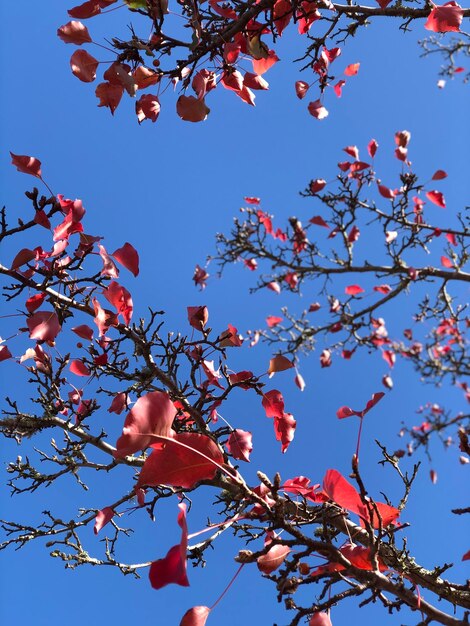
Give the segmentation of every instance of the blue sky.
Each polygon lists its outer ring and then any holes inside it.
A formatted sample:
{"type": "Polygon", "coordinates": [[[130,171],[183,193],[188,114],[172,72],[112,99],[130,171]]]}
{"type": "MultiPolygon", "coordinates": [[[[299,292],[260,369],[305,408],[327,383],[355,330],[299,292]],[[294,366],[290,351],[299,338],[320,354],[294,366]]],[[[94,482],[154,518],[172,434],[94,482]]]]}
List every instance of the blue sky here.
{"type": "MultiPolygon", "coordinates": [[[[141,253],[141,275],[127,281],[139,312],[149,305],[167,312],[167,329],[187,331],[186,305],[207,304],[213,328],[225,329],[229,322],[241,329],[261,327],[267,314],[277,314],[283,301],[271,293],[247,295],[253,277],[241,267],[230,268],[222,280],[212,280],[203,295],[194,289],[191,279],[195,264],[214,251],[214,233],[228,230],[245,196],[261,196],[264,209],[275,214],[281,224],[288,216],[310,217],[311,206],[297,194],[313,178],[332,178],[343,147],[354,143],[363,149],[372,136],[382,145],[375,164],[385,180],[395,181],[400,165],[391,157],[394,131],[406,128],[412,133],[411,153],[417,172],[428,178],[438,167],[447,170],[450,178],[442,184],[450,216],[463,209],[468,190],[468,97],[466,88],[454,80],[442,90],[437,88],[437,60],[420,60],[416,41],[427,34],[417,22],[406,36],[385,20],[373,24],[349,42],[337,64],[362,63],[358,76],[350,79],[340,100],[330,93],[326,103],[331,115],[320,123],[308,115],[307,102],[296,99],[293,84],[303,76],[291,61],[301,50],[298,37],[287,35],[277,48],[281,62],[268,72],[269,92],[259,92],[254,110],[222,88],[210,96],[211,115],[204,124],[181,123],[174,110],[175,99],[165,97],[159,122],[138,125],[133,112],[134,102],[124,98],[114,118],[106,110],[97,108],[93,85],[84,85],[71,75],[68,60],[75,47],[63,44],[54,33],[67,19],[63,1],[2,3],[0,14],[5,28],[1,41],[2,99],[0,103],[1,146],[0,159],[1,201],[16,218],[29,208],[23,194],[32,182],[9,166],[9,151],[36,156],[42,160],[44,177],[58,194],[83,198],[89,232],[103,235],[109,251],[130,240],[141,253]]],[[[168,587],[155,593],[144,576],[139,582],[100,567],[67,572],[40,544],[1,554],[0,617],[4,623],[51,625],[64,620],[70,625],[137,621],[176,625],[186,609],[195,604],[212,604],[237,568],[232,556],[243,546],[226,537],[209,556],[205,570],[190,570],[191,588],[168,587]]],[[[316,354],[302,363],[301,371],[309,386],[302,395],[294,386],[288,373],[275,379],[298,423],[296,438],[287,454],[282,456],[257,400],[240,394],[225,410],[230,421],[255,433],[255,452],[249,472],[280,470],[285,477],[303,474],[318,483],[329,466],[348,472],[358,426],[351,421],[338,422],[334,414],[341,403],[359,407],[376,390],[387,367],[378,355],[320,370],[316,354]]],[[[435,465],[440,477],[436,486],[430,484],[426,459],[404,520],[411,522],[410,545],[425,565],[459,560],[465,550],[463,521],[447,514],[451,507],[464,506],[466,468],[459,467],[457,450],[444,451],[435,445],[435,465]]],[[[388,473],[378,465],[377,437],[392,448],[401,446],[396,436],[402,422],[416,424],[415,408],[429,401],[445,403],[456,411],[465,409],[460,393],[451,388],[437,390],[420,382],[405,363],[399,362],[393,374],[395,386],[367,422],[363,447],[363,471],[374,495],[385,489],[393,498],[399,494],[388,473]]],[[[276,602],[274,586],[261,578],[255,568],[247,567],[207,624],[287,624],[288,616],[276,602]]],[[[1,499],[1,517],[34,520],[44,508],[71,511],[80,506],[104,507],[131,477],[124,474],[96,484],[88,495],[65,482],[35,495],[1,499]]],[[[125,548],[131,559],[146,560],[163,556],[178,537],[176,503],[164,502],[155,524],[139,520],[138,531],[125,548]]],[[[372,606],[361,610],[346,602],[331,613],[335,626],[361,620],[361,625],[376,624],[378,618],[391,625],[414,617],[390,617],[372,606]]],[[[91,33],[123,33],[126,20],[120,12],[88,22],[91,33]]],[[[200,528],[211,511],[210,493],[196,497],[188,522],[192,532],[200,528]]],[[[233,356],[234,362],[262,372],[269,355],[267,347],[233,356]]],[[[28,390],[16,369],[3,363],[4,386],[28,397],[28,390]]],[[[2,469],[18,454],[27,454],[10,443],[2,448],[2,469]]],[[[10,262],[18,248],[5,243],[1,261],[10,262]]],[[[464,568],[457,564],[450,577],[464,579],[464,568]]],[[[314,299],[315,286],[303,289],[305,299],[314,299]]],[[[90,550],[98,544],[90,537],[90,550]]]]}

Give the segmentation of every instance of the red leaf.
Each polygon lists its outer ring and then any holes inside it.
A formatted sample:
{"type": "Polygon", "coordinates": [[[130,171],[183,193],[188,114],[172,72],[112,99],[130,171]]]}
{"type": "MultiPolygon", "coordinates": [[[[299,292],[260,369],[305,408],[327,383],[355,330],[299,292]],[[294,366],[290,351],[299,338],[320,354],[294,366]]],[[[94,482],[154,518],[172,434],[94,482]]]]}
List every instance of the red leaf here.
{"type": "Polygon", "coordinates": [[[108,413],[116,413],[117,415],[121,414],[123,410],[127,409],[128,405],[128,395],[124,392],[120,392],[114,396],[110,406],[108,409],[108,413]]]}
{"type": "Polygon", "coordinates": [[[308,106],[308,110],[311,115],[317,119],[321,120],[327,117],[329,113],[325,107],[322,104],[320,100],[315,100],[317,101],[310,102],[308,106]]]}
{"type": "Polygon", "coordinates": [[[266,322],[269,328],[272,328],[279,324],[279,323],[283,321],[283,317],[275,316],[269,316],[266,318],[266,322]]]}
{"type": "Polygon", "coordinates": [[[257,565],[259,570],[264,574],[269,575],[280,567],[291,551],[290,547],[280,544],[276,544],[270,548],[268,552],[257,559],[257,565]]]}
{"type": "Polygon", "coordinates": [[[36,258],[36,252],[30,249],[24,248],[18,252],[13,261],[11,266],[11,270],[15,270],[36,258]]]}
{"type": "Polygon", "coordinates": [[[208,310],[206,306],[188,306],[187,309],[188,320],[190,325],[197,330],[200,331],[204,328],[207,323],[209,316],[208,310]]]}
{"type": "Polygon", "coordinates": [[[309,222],[319,226],[321,226],[329,229],[330,227],[324,219],[320,216],[313,216],[309,221],[309,222]]]}
{"type": "Polygon", "coordinates": [[[197,122],[204,121],[210,112],[210,110],[206,105],[204,99],[199,99],[192,96],[187,96],[181,95],[178,99],[176,107],[177,113],[183,121],[197,122]]]}
{"type": "Polygon", "coordinates": [[[353,226],[348,236],[348,241],[349,243],[353,243],[357,241],[360,235],[360,231],[358,227],[357,226],[353,226]]]}
{"type": "Polygon", "coordinates": [[[188,535],[186,519],[186,504],[180,503],[178,506],[180,510],[177,520],[182,532],[180,543],[172,547],[164,558],[153,562],[150,568],[149,574],[149,578],[152,588],[157,590],[169,584],[176,584],[187,587],[189,583],[187,576],[187,555],[188,535]]]}
{"type": "Polygon", "coordinates": [[[119,271],[110,255],[109,256],[104,246],[100,244],[98,244],[99,253],[103,261],[103,267],[101,271],[101,276],[106,276],[112,278],[118,278],[119,274],[119,271]]]}
{"type": "Polygon", "coordinates": [[[228,329],[222,333],[219,337],[219,347],[241,347],[243,344],[243,340],[241,336],[233,325],[228,324],[228,329]]]}
{"type": "Polygon", "coordinates": [[[258,90],[269,90],[269,83],[261,76],[252,73],[246,72],[243,78],[244,86],[251,89],[258,90]]]}
{"type": "Polygon", "coordinates": [[[387,199],[394,199],[396,194],[393,190],[379,183],[377,183],[380,195],[387,199]]]}
{"type": "Polygon", "coordinates": [[[375,139],[371,139],[367,146],[367,149],[370,156],[372,158],[374,157],[377,151],[378,147],[378,143],[375,139]]]}
{"type": "Polygon", "coordinates": [[[441,265],[446,268],[449,269],[453,269],[454,267],[453,263],[449,258],[445,256],[441,256],[441,265]]]}
{"type": "Polygon", "coordinates": [[[354,415],[360,415],[360,412],[357,412],[351,409],[351,408],[347,406],[343,406],[338,409],[336,414],[339,419],[342,419],[347,418],[354,415]]]}
{"type": "Polygon", "coordinates": [[[449,243],[454,246],[457,246],[457,240],[455,235],[456,234],[448,232],[450,233],[446,233],[445,236],[449,243]]]}
{"type": "Polygon", "coordinates": [[[253,68],[254,74],[261,75],[267,72],[275,63],[279,61],[279,59],[276,54],[274,50],[270,50],[266,58],[256,59],[252,59],[253,68]]]}
{"type": "Polygon", "coordinates": [[[180,626],[205,626],[208,617],[211,609],[205,606],[195,606],[188,610],[184,615],[180,623],[180,626]]]}
{"type": "Polygon", "coordinates": [[[80,337],[87,340],[91,341],[93,337],[93,329],[91,328],[87,325],[81,325],[70,329],[74,332],[80,337]]]}
{"type": "Polygon", "coordinates": [[[309,621],[309,626],[332,626],[332,623],[330,619],[329,614],[324,612],[319,612],[321,613],[314,613],[311,617],[309,621]]]}
{"type": "Polygon", "coordinates": [[[272,390],[263,395],[262,404],[266,412],[266,417],[273,417],[282,418],[284,411],[284,400],[282,394],[277,390],[272,390]]]}
{"type": "Polygon", "coordinates": [[[337,470],[331,469],[327,471],[323,480],[323,489],[330,499],[337,503],[341,507],[353,512],[358,513],[364,508],[359,493],[337,470]]]}
{"type": "Polygon", "coordinates": [[[444,197],[442,193],[438,191],[434,190],[435,191],[430,191],[425,194],[428,199],[436,205],[440,207],[441,208],[446,208],[446,205],[444,197]]]}
{"type": "Polygon", "coordinates": [[[349,155],[353,157],[354,159],[358,160],[359,158],[359,152],[357,146],[348,146],[343,149],[343,151],[344,151],[349,155]]]}
{"type": "Polygon", "coordinates": [[[448,176],[446,172],[442,170],[437,170],[432,177],[432,180],[440,180],[444,179],[448,176]]]}
{"type": "Polygon", "coordinates": [[[12,358],[12,354],[11,353],[6,345],[0,345],[0,362],[1,362],[10,358],[12,358]]]}
{"type": "Polygon", "coordinates": [[[391,0],[377,0],[377,2],[382,9],[384,9],[393,1],[391,0]]]}
{"type": "Polygon", "coordinates": [[[83,82],[93,82],[96,77],[96,71],[98,67],[98,61],[84,49],[78,49],[73,54],[70,60],[70,64],[72,72],[77,78],[83,82]]]}
{"type": "Polygon", "coordinates": [[[281,448],[282,453],[285,453],[289,445],[293,439],[296,426],[296,422],[292,414],[288,413],[283,413],[282,417],[274,416],[274,428],[276,440],[281,442],[282,445],[281,448]]]}
{"type": "Polygon", "coordinates": [[[358,285],[350,285],[345,288],[345,291],[346,295],[350,295],[355,296],[365,292],[363,288],[362,288],[358,285]]]}
{"type": "Polygon", "coordinates": [[[79,21],[71,21],[57,29],[57,35],[63,42],[78,45],[91,42],[92,40],[89,34],[87,27],[79,21]]]}
{"type": "Polygon", "coordinates": [[[470,560],[470,550],[468,551],[463,555],[462,560],[463,561],[470,560]]]}
{"type": "Polygon", "coordinates": [[[133,312],[133,303],[131,295],[127,289],[120,285],[116,281],[112,281],[107,288],[103,289],[103,294],[110,304],[116,308],[118,315],[122,315],[125,324],[129,325],[133,312]]]}
{"type": "Polygon", "coordinates": [[[61,328],[57,314],[53,311],[38,311],[27,319],[27,325],[30,332],[30,338],[45,341],[54,341],[61,329],[61,328]]]}
{"type": "Polygon", "coordinates": [[[41,178],[41,161],[34,157],[23,155],[17,155],[9,151],[12,158],[12,163],[17,169],[19,171],[23,173],[29,174],[36,177],[41,178]]]}
{"type": "Polygon", "coordinates": [[[358,72],[360,67],[360,63],[355,63],[349,65],[345,68],[344,73],[347,76],[352,76],[357,75],[358,72]]]}
{"type": "Polygon", "coordinates": [[[324,349],[326,350],[323,350],[320,356],[320,363],[322,368],[330,367],[332,363],[331,353],[330,350],[324,349]]]}
{"type": "Polygon", "coordinates": [[[115,458],[123,458],[128,455],[147,448],[152,442],[154,435],[171,436],[171,427],[177,411],[167,394],[159,391],[153,391],[139,398],[126,417],[122,433],[117,442],[114,454],[115,458]]]}
{"type": "Polygon", "coordinates": [[[29,313],[32,313],[41,306],[47,294],[43,293],[39,293],[32,296],[26,300],[25,305],[29,313]]]}
{"type": "Polygon", "coordinates": [[[235,429],[231,434],[226,444],[227,449],[229,452],[235,459],[249,462],[249,457],[253,448],[252,441],[252,433],[250,432],[239,429],[235,429]]]}
{"type": "Polygon", "coordinates": [[[385,284],[381,285],[375,286],[373,288],[374,291],[381,293],[385,295],[389,294],[392,290],[392,289],[389,285],[385,284]]]}
{"type": "Polygon", "coordinates": [[[315,179],[310,182],[309,188],[312,193],[316,193],[320,191],[325,187],[327,183],[324,179],[315,179]]]}
{"type": "Polygon", "coordinates": [[[283,355],[277,355],[271,359],[269,365],[268,374],[272,374],[286,370],[294,367],[293,363],[283,355]]]}
{"type": "Polygon", "coordinates": [[[386,361],[390,368],[394,366],[396,360],[396,356],[395,353],[389,350],[384,350],[382,354],[383,359],[386,361]]]}
{"type": "Polygon", "coordinates": [[[139,273],[139,256],[136,250],[131,244],[126,242],[122,247],[113,252],[111,256],[112,256],[122,265],[127,269],[136,277],[139,273]]]}
{"type": "Polygon", "coordinates": [[[463,17],[463,10],[454,0],[441,6],[435,6],[431,12],[424,26],[425,29],[435,32],[459,32],[463,17]]]}
{"type": "Polygon", "coordinates": [[[296,94],[299,99],[303,99],[306,95],[308,91],[309,88],[309,84],[304,81],[300,80],[295,82],[295,90],[296,94]]]}
{"type": "Polygon", "coordinates": [[[99,99],[98,107],[108,107],[113,115],[121,100],[125,88],[119,84],[108,82],[98,84],[94,93],[99,99]]]}
{"type": "Polygon", "coordinates": [[[336,95],[339,99],[342,95],[342,89],[346,82],[345,80],[339,80],[338,83],[335,84],[333,88],[336,95]]]}
{"type": "Polygon", "coordinates": [[[94,534],[97,535],[102,528],[112,519],[115,514],[114,510],[110,507],[105,507],[97,513],[95,519],[94,530],[94,534]]]}
{"type": "Polygon", "coordinates": [[[156,122],[160,113],[161,106],[158,98],[156,95],[148,94],[144,94],[136,103],[136,111],[137,117],[139,124],[146,119],[150,119],[152,122],[156,122]]]}
{"type": "Polygon", "coordinates": [[[93,17],[101,12],[100,3],[96,0],[89,0],[84,3],[73,8],[68,10],[69,17],[74,17],[80,19],[85,19],[93,17]]]}
{"type": "Polygon", "coordinates": [[[217,445],[207,436],[195,433],[182,433],[174,435],[173,439],[151,445],[154,449],[152,453],[146,460],[138,478],[137,486],[149,485],[147,486],[164,485],[188,489],[193,488],[199,481],[212,479],[224,461],[223,455],[217,445]]]}
{"type": "Polygon", "coordinates": [[[79,376],[88,376],[90,375],[90,371],[87,367],[82,361],[77,359],[78,360],[73,360],[70,365],[70,371],[75,374],[79,376]]]}
{"type": "Polygon", "coordinates": [[[305,389],[306,385],[306,384],[303,378],[300,373],[297,373],[295,377],[294,381],[297,387],[302,391],[305,389]]]}

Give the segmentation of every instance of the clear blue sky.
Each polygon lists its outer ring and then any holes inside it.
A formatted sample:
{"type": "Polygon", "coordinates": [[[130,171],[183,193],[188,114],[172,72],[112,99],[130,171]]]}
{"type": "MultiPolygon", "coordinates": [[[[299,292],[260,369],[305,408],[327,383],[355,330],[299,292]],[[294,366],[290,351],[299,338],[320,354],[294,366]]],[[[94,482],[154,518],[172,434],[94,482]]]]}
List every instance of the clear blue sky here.
{"type": "MultiPolygon", "coordinates": [[[[168,97],[158,123],[137,125],[133,112],[134,102],[125,97],[114,118],[104,108],[97,109],[93,86],[82,84],[70,74],[68,59],[74,48],[63,44],[54,33],[67,19],[64,2],[28,0],[1,5],[0,14],[4,26],[1,42],[1,201],[15,217],[29,208],[22,194],[32,182],[9,166],[9,150],[41,158],[44,176],[58,193],[84,199],[89,232],[103,235],[109,251],[129,240],[139,249],[142,270],[138,280],[128,280],[138,311],[150,306],[167,311],[168,329],[186,331],[186,305],[208,304],[212,327],[223,329],[230,322],[241,330],[263,326],[266,315],[278,313],[282,301],[272,293],[247,295],[252,276],[241,267],[230,269],[222,281],[212,280],[204,295],[196,291],[191,280],[194,266],[214,250],[214,233],[228,230],[245,195],[261,196],[264,208],[283,221],[290,215],[310,217],[310,206],[296,194],[312,177],[332,178],[345,145],[365,146],[372,136],[382,145],[376,164],[384,179],[395,180],[399,165],[390,157],[394,131],[406,128],[412,132],[411,153],[418,173],[431,175],[437,168],[447,169],[450,177],[443,187],[451,214],[463,209],[468,188],[468,90],[457,81],[437,89],[437,60],[419,60],[416,40],[427,34],[417,22],[407,37],[385,20],[375,23],[347,45],[338,64],[361,63],[359,75],[348,82],[341,100],[330,94],[326,104],[331,116],[321,122],[314,120],[294,94],[293,83],[302,77],[291,61],[300,50],[298,39],[286,36],[277,51],[282,60],[266,75],[271,91],[258,93],[256,108],[249,107],[223,89],[211,97],[211,113],[206,123],[193,125],[180,122],[168,97]]],[[[212,604],[237,568],[232,558],[242,546],[226,537],[209,556],[205,570],[190,570],[190,589],[172,586],[155,593],[144,576],[139,582],[104,568],[82,568],[70,573],[39,544],[0,554],[0,622],[49,626],[66,621],[69,626],[139,622],[175,626],[187,608],[195,604],[212,604]]],[[[227,409],[229,421],[255,432],[255,450],[250,472],[280,470],[284,477],[304,474],[319,482],[329,466],[348,473],[357,425],[336,420],[335,411],[341,403],[360,407],[379,386],[386,367],[379,355],[319,370],[317,354],[301,365],[308,387],[302,395],[293,385],[291,376],[279,374],[276,380],[298,422],[296,439],[284,457],[257,402],[241,394],[227,409]]],[[[411,522],[410,544],[419,559],[429,567],[448,559],[458,562],[466,549],[463,522],[446,514],[451,507],[464,506],[466,469],[458,465],[458,453],[434,448],[439,481],[432,487],[426,460],[404,519],[411,522]]],[[[421,384],[403,362],[397,364],[394,374],[395,387],[367,422],[362,463],[372,494],[384,489],[394,497],[397,491],[378,462],[375,437],[393,448],[400,446],[397,436],[401,421],[416,423],[415,409],[428,401],[445,402],[456,410],[464,409],[460,394],[453,389],[437,390],[421,384]]],[[[247,567],[226,598],[209,619],[208,625],[287,624],[288,616],[276,602],[274,586],[260,577],[256,569],[247,567]]],[[[112,477],[86,494],[65,482],[40,493],[11,500],[3,494],[0,517],[37,520],[41,510],[70,511],[79,506],[103,507],[118,493],[127,477],[121,474],[120,482],[112,477]]],[[[132,560],[147,560],[164,555],[177,539],[176,503],[164,503],[156,523],[142,522],[126,549],[132,560]]],[[[361,610],[346,602],[331,613],[335,626],[359,622],[363,625],[413,623],[414,616],[390,617],[372,606],[361,610]]],[[[114,35],[124,31],[125,18],[119,10],[106,19],[89,21],[90,30],[114,35]]],[[[200,528],[210,511],[210,496],[200,495],[188,520],[191,533],[200,528]]],[[[263,370],[270,352],[263,348],[233,358],[257,371],[263,370]]],[[[6,390],[13,386],[27,398],[28,391],[12,366],[2,364],[6,390]]],[[[26,452],[11,444],[2,446],[2,473],[8,460],[26,452]]],[[[5,245],[1,261],[10,262],[16,250],[5,245]]],[[[460,564],[451,571],[450,577],[465,579],[460,564]]],[[[90,548],[99,547],[90,535],[90,548]]]]}

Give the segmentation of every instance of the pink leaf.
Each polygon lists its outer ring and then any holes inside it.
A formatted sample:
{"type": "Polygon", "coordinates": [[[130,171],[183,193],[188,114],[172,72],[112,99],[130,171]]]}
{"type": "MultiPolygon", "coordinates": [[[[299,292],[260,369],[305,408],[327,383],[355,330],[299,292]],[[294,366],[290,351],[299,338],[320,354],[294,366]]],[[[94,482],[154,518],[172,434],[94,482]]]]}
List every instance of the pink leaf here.
{"type": "Polygon", "coordinates": [[[257,565],[259,570],[264,574],[268,575],[275,571],[280,567],[291,551],[291,547],[280,544],[276,544],[270,548],[268,552],[257,559],[257,565]]]}
{"type": "Polygon", "coordinates": [[[389,285],[385,284],[381,285],[375,286],[373,288],[374,291],[381,293],[385,295],[389,294],[392,290],[392,289],[389,285]]]}
{"type": "Polygon", "coordinates": [[[150,568],[149,574],[149,578],[152,588],[157,590],[169,584],[176,584],[187,587],[189,583],[187,576],[187,555],[188,535],[186,519],[186,504],[180,503],[178,506],[180,510],[177,520],[182,531],[180,543],[172,547],[164,558],[153,562],[150,568]]]}
{"type": "Polygon", "coordinates": [[[11,353],[6,345],[0,345],[0,362],[12,358],[12,354],[11,353]]]}
{"type": "Polygon", "coordinates": [[[435,32],[460,32],[460,28],[463,18],[463,11],[460,5],[453,1],[452,1],[440,6],[434,6],[424,26],[425,29],[435,32]]]}
{"type": "Polygon", "coordinates": [[[330,227],[324,219],[320,216],[313,216],[309,221],[310,223],[327,228],[328,230],[330,227]]]}
{"type": "Polygon", "coordinates": [[[218,446],[210,437],[200,434],[187,432],[174,435],[172,439],[152,445],[153,451],[146,460],[138,477],[137,486],[149,486],[164,485],[189,489],[193,488],[197,483],[203,480],[211,480],[224,462],[224,457],[218,446]]]}
{"type": "Polygon", "coordinates": [[[184,615],[180,623],[180,626],[205,626],[208,617],[211,609],[205,606],[195,606],[188,610],[184,615]]]}
{"type": "Polygon", "coordinates": [[[432,180],[440,180],[444,179],[448,176],[446,172],[442,170],[437,170],[432,177],[432,180]]]}
{"type": "Polygon", "coordinates": [[[274,316],[269,316],[266,318],[266,322],[269,328],[272,328],[276,326],[283,321],[284,317],[274,316]]]}
{"type": "Polygon", "coordinates": [[[374,157],[377,151],[378,147],[378,143],[375,139],[371,139],[367,146],[367,149],[370,156],[372,158],[374,157]]]}
{"type": "Polygon", "coordinates": [[[389,350],[384,350],[382,354],[383,359],[384,359],[391,369],[395,365],[396,357],[395,353],[389,350]]]}
{"type": "Polygon", "coordinates": [[[250,432],[239,429],[235,429],[231,434],[226,444],[227,449],[229,452],[235,459],[249,462],[249,457],[253,448],[252,441],[252,433],[250,432]]]}
{"type": "Polygon", "coordinates": [[[127,269],[136,277],[139,273],[139,256],[136,250],[131,244],[126,242],[122,247],[113,252],[111,256],[112,256],[122,265],[127,269]]]}
{"type": "Polygon", "coordinates": [[[360,63],[349,64],[345,69],[343,73],[347,76],[352,76],[357,75],[360,67],[360,63]]]}
{"type": "Polygon", "coordinates": [[[294,367],[294,363],[282,355],[277,355],[271,359],[269,365],[268,374],[272,374],[286,370],[294,367]]]}
{"type": "Polygon", "coordinates": [[[435,191],[430,191],[425,194],[428,199],[436,205],[440,207],[441,208],[446,208],[446,205],[444,197],[442,193],[438,191],[434,190],[435,191]]]}
{"type": "Polygon", "coordinates": [[[364,293],[364,289],[358,285],[350,285],[345,288],[345,291],[346,295],[356,296],[362,293],[364,293]]]}
{"type": "Polygon", "coordinates": [[[46,296],[46,293],[39,293],[32,296],[26,300],[25,305],[29,313],[32,313],[39,308],[42,304],[46,296]]]}
{"type": "Polygon", "coordinates": [[[362,510],[363,504],[359,494],[355,488],[336,470],[331,469],[326,472],[323,482],[323,489],[330,499],[337,503],[341,507],[353,512],[357,513],[362,510]]]}
{"type": "Polygon", "coordinates": [[[154,435],[171,436],[171,427],[177,411],[167,394],[159,391],[154,391],[140,397],[126,417],[122,433],[116,444],[116,450],[114,454],[115,458],[121,458],[146,448],[152,443],[154,435]]]}
{"type": "Polygon", "coordinates": [[[115,413],[119,416],[128,406],[128,395],[124,392],[120,392],[114,396],[110,406],[109,405],[108,412],[111,413],[115,413]]]}
{"type": "Polygon", "coordinates": [[[309,84],[304,81],[300,80],[295,82],[295,90],[296,94],[299,99],[303,99],[306,95],[308,91],[309,88],[309,84]]]}
{"type": "MultiPolygon", "coordinates": [[[[314,613],[310,618],[308,626],[333,626],[331,621],[328,613],[324,612],[314,613]]],[[[389,0],[388,4],[392,0],[389,0]]]]}
{"type": "Polygon", "coordinates": [[[342,89],[343,87],[346,83],[346,81],[342,79],[343,80],[340,80],[335,84],[333,88],[336,95],[339,99],[342,95],[342,89]]]}
{"type": "Polygon", "coordinates": [[[312,193],[316,193],[320,191],[325,187],[327,183],[324,179],[315,179],[310,182],[309,188],[312,193]]]}
{"type": "Polygon", "coordinates": [[[87,340],[91,341],[93,337],[93,329],[88,326],[89,325],[81,325],[70,329],[74,332],[80,337],[87,340]]]}
{"type": "Polygon", "coordinates": [[[110,507],[105,507],[97,513],[95,519],[94,530],[94,534],[97,535],[102,528],[112,519],[115,514],[114,510],[110,507]]]}
{"type": "Polygon", "coordinates": [[[306,385],[306,384],[301,374],[299,373],[297,373],[295,377],[294,381],[297,387],[302,391],[305,389],[306,385]]]}
{"type": "Polygon", "coordinates": [[[441,256],[441,265],[446,268],[449,269],[453,269],[454,267],[453,263],[449,258],[445,256],[441,256]]]}
{"type": "Polygon", "coordinates": [[[204,99],[199,99],[192,96],[187,96],[181,95],[178,99],[176,107],[177,113],[183,121],[197,122],[204,121],[210,112],[210,110],[206,105],[204,99]]]}
{"type": "Polygon", "coordinates": [[[11,266],[11,270],[15,270],[27,263],[28,263],[36,258],[36,251],[25,248],[18,252],[13,261],[11,266]]]}
{"type": "Polygon", "coordinates": [[[122,315],[125,324],[129,325],[133,312],[133,303],[131,295],[127,289],[120,285],[116,281],[112,281],[103,291],[103,294],[110,304],[116,308],[118,315],[122,315]]]}
{"type": "Polygon", "coordinates": [[[270,50],[266,58],[256,59],[252,59],[253,68],[254,74],[261,75],[267,72],[273,65],[279,61],[279,59],[276,54],[274,50],[270,50]]]}
{"type": "Polygon", "coordinates": [[[275,417],[282,418],[284,411],[284,400],[282,394],[277,390],[272,390],[263,395],[262,404],[266,412],[266,417],[275,417]]]}
{"type": "Polygon", "coordinates": [[[98,0],[88,0],[82,4],[72,8],[68,10],[69,17],[74,17],[80,19],[86,19],[94,16],[100,13],[101,11],[100,5],[98,0]]]}
{"type": "Polygon", "coordinates": [[[78,45],[91,42],[92,40],[89,34],[87,27],[79,21],[71,21],[57,29],[57,35],[63,42],[78,45]]]}
{"type": "Polygon", "coordinates": [[[139,124],[146,119],[148,119],[152,122],[156,122],[160,113],[161,108],[159,100],[157,96],[152,94],[144,94],[136,103],[136,113],[139,124]]]}
{"type": "Polygon", "coordinates": [[[321,120],[327,117],[329,113],[325,107],[322,104],[320,100],[312,101],[308,106],[308,110],[311,115],[317,119],[321,120]]]}
{"type": "Polygon", "coordinates": [[[73,54],[70,60],[70,64],[72,72],[81,82],[93,82],[96,77],[96,71],[98,67],[98,61],[84,49],[78,49],[73,54]]]}
{"type": "Polygon", "coordinates": [[[70,371],[75,374],[79,376],[88,376],[90,375],[90,371],[87,367],[83,362],[83,361],[76,359],[78,360],[73,360],[70,365],[70,371]]]}
{"type": "Polygon", "coordinates": [[[281,449],[282,453],[285,453],[289,445],[293,441],[296,427],[296,421],[291,413],[283,413],[282,417],[274,416],[274,428],[276,440],[281,442],[281,449]]]}
{"type": "Polygon", "coordinates": [[[45,341],[54,341],[61,329],[61,326],[57,314],[53,311],[38,311],[27,319],[27,324],[30,334],[30,338],[45,341]]]}
{"type": "Polygon", "coordinates": [[[36,177],[41,178],[41,161],[34,157],[23,155],[17,155],[11,152],[10,153],[12,159],[12,163],[17,169],[19,171],[23,173],[29,174],[36,177]]]}

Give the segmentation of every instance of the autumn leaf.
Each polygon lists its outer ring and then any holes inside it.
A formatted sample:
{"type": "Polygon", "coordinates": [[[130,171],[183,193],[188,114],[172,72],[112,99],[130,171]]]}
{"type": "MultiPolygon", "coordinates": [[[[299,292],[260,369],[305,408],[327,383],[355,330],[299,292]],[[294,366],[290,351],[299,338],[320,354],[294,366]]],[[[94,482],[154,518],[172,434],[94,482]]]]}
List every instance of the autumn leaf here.
{"type": "Polygon", "coordinates": [[[72,72],[77,78],[83,82],[93,82],[96,77],[96,71],[98,67],[98,61],[84,49],[78,49],[73,54],[70,60],[70,64],[72,72]]]}
{"type": "Polygon", "coordinates": [[[17,155],[11,152],[10,153],[12,159],[12,163],[17,169],[19,171],[23,173],[29,174],[38,178],[41,178],[41,161],[34,157],[23,155],[17,155]]]}
{"type": "Polygon", "coordinates": [[[189,489],[194,487],[197,483],[203,480],[211,480],[224,462],[223,454],[211,438],[205,435],[194,433],[182,433],[175,435],[172,439],[152,444],[153,453],[147,458],[139,475],[137,485],[144,486],[164,485],[189,489]]]}
{"type": "Polygon", "coordinates": [[[197,122],[204,121],[210,112],[210,110],[206,105],[204,99],[199,99],[192,96],[187,96],[181,95],[178,99],[176,107],[177,113],[183,121],[197,122]]]}
{"type": "Polygon", "coordinates": [[[460,28],[463,18],[463,11],[460,5],[453,1],[452,1],[440,6],[434,6],[424,26],[424,28],[431,31],[440,33],[445,32],[460,32],[460,28]]]}
{"type": "Polygon", "coordinates": [[[241,429],[235,429],[230,435],[226,445],[228,451],[235,459],[249,462],[249,457],[253,448],[252,441],[252,433],[241,429]]]}
{"type": "Polygon", "coordinates": [[[185,503],[178,503],[179,511],[177,521],[182,531],[180,543],[172,547],[164,558],[156,561],[152,562],[149,573],[149,578],[152,588],[157,590],[169,584],[175,584],[187,587],[189,583],[187,576],[187,556],[188,534],[186,519],[186,512],[187,508],[185,503]]]}
{"type": "Polygon", "coordinates": [[[71,21],[66,24],[58,28],[57,33],[58,37],[65,43],[71,43],[79,46],[85,43],[88,43],[92,41],[86,26],[79,21],[71,21]]]}
{"type": "Polygon", "coordinates": [[[285,560],[291,551],[291,547],[280,544],[275,544],[269,549],[267,553],[258,557],[257,562],[258,569],[264,574],[268,575],[277,570],[285,560]]]}

